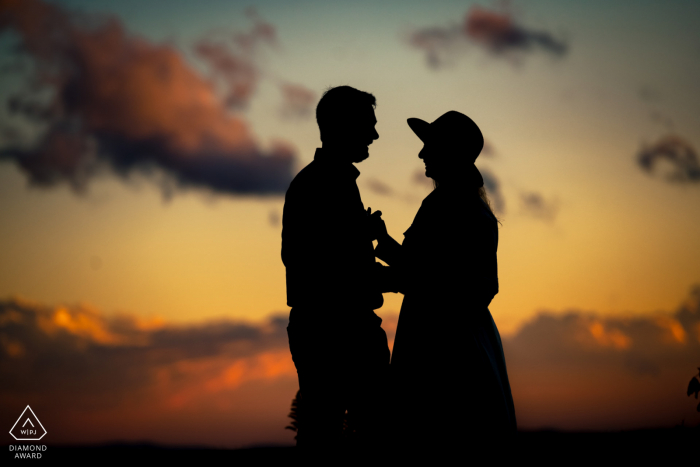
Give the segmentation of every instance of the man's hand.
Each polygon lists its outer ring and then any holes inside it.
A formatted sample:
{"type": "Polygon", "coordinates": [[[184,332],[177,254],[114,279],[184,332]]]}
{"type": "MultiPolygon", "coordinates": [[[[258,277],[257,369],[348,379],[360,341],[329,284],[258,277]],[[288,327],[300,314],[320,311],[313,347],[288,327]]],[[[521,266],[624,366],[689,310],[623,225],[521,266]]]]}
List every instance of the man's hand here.
{"type": "Polygon", "coordinates": [[[384,220],[381,218],[382,212],[378,211],[372,212],[370,207],[368,207],[366,213],[367,213],[370,235],[372,240],[377,240],[381,241],[383,237],[384,238],[388,236],[388,234],[384,220]]]}

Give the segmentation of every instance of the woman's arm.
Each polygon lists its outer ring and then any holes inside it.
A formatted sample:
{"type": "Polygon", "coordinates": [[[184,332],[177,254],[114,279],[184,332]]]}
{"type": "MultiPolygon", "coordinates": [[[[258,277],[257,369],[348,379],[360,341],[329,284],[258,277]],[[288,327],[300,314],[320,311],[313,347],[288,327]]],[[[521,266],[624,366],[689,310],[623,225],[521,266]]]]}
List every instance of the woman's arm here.
{"type": "Polygon", "coordinates": [[[385,229],[383,234],[377,238],[378,244],[375,250],[375,256],[393,267],[400,267],[403,259],[403,252],[402,245],[400,244],[388,234],[385,229]]]}
{"type": "Polygon", "coordinates": [[[368,209],[367,212],[369,216],[370,228],[372,238],[378,240],[378,245],[375,249],[375,256],[382,260],[391,266],[399,266],[402,256],[402,249],[400,244],[389,235],[384,221],[381,217],[381,210],[371,213],[371,209],[368,209]]]}

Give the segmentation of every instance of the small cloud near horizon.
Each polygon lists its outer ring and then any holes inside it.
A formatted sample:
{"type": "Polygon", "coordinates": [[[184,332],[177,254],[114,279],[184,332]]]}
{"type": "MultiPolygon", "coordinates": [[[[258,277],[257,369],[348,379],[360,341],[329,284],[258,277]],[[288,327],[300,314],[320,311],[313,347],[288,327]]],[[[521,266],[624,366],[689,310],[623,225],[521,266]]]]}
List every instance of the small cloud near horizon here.
{"type": "MultiPolygon", "coordinates": [[[[0,299],[0,376],[5,383],[0,388],[0,413],[8,416],[28,402],[54,427],[56,438],[65,443],[103,442],[112,439],[138,440],[150,432],[151,440],[169,443],[187,441],[225,444],[284,441],[284,429],[290,401],[297,389],[297,374],[288,349],[286,312],[255,321],[223,319],[178,325],[162,319],[145,319],[129,314],[107,315],[89,305],[53,306],[23,299],[0,299]],[[260,428],[250,431],[251,421],[260,428]],[[193,423],[199,428],[190,432],[193,423]]],[[[612,316],[577,310],[537,313],[512,334],[502,337],[520,427],[527,429],[608,430],[675,425],[684,417],[690,423],[696,404],[688,404],[683,387],[697,366],[700,353],[700,286],[695,286],[676,311],[612,316]]],[[[383,325],[392,348],[398,315],[382,311],[383,325]]]]}

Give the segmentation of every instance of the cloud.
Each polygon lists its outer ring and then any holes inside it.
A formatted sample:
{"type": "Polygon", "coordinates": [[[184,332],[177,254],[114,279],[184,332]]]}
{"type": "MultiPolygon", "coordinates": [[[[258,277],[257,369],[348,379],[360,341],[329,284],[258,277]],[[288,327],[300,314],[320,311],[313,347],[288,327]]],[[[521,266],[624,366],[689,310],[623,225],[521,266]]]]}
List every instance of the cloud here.
{"type": "Polygon", "coordinates": [[[292,118],[306,118],[313,115],[316,102],[316,93],[304,86],[297,84],[284,82],[279,85],[282,95],[282,105],[281,112],[283,117],[292,118]]]}
{"type": "Polygon", "coordinates": [[[413,174],[411,180],[414,184],[423,186],[430,189],[434,188],[434,184],[433,180],[425,175],[425,169],[417,169],[413,174]]]}
{"type": "Polygon", "coordinates": [[[263,73],[258,64],[259,57],[264,47],[271,47],[275,48],[279,45],[275,27],[271,24],[264,21],[253,8],[247,8],[246,15],[252,20],[253,24],[250,30],[244,33],[227,33],[218,37],[211,34],[195,43],[194,51],[203,61],[209,65],[213,79],[218,84],[224,98],[224,102],[227,107],[235,109],[243,109],[247,107],[256,90],[263,73]]]}
{"type": "MultiPolygon", "coordinates": [[[[268,74],[259,65],[261,56],[266,48],[280,49],[280,47],[275,26],[262,19],[254,8],[248,8],[247,15],[253,22],[252,28],[246,33],[210,35],[197,42],[195,46],[195,53],[208,64],[213,78],[221,90],[227,107],[235,109],[245,109],[253,96],[261,79],[268,74]]],[[[268,76],[272,78],[281,93],[282,98],[281,115],[288,118],[305,118],[311,116],[316,100],[316,93],[305,86],[276,77],[268,76]]]]}
{"type": "Polygon", "coordinates": [[[268,221],[271,227],[275,228],[280,226],[281,224],[281,217],[278,210],[273,208],[269,210],[268,215],[268,221]]]}
{"type": "Polygon", "coordinates": [[[535,192],[520,192],[521,209],[525,214],[535,218],[549,222],[553,222],[558,213],[559,207],[556,200],[547,200],[541,193],[535,192]]]}
{"type": "Polygon", "coordinates": [[[486,140],[484,140],[484,145],[480,154],[479,157],[483,157],[490,158],[495,157],[496,153],[496,151],[493,145],[490,141],[486,140]]]}
{"type": "Polygon", "coordinates": [[[540,50],[554,57],[561,57],[567,53],[568,45],[547,32],[532,30],[518,24],[513,19],[510,13],[489,10],[475,5],[468,10],[461,24],[455,24],[445,27],[435,26],[417,30],[411,33],[408,39],[409,45],[425,53],[428,66],[437,69],[450,64],[459,56],[467,52],[470,46],[479,46],[493,56],[515,59],[525,53],[529,53],[540,50]]]}
{"type": "Polygon", "coordinates": [[[284,117],[293,118],[304,118],[313,115],[314,107],[316,100],[316,93],[309,89],[301,85],[284,82],[280,84],[280,88],[283,98],[283,102],[281,112],[284,117]]]}
{"type": "Polygon", "coordinates": [[[686,140],[676,135],[671,134],[663,137],[654,143],[643,147],[637,156],[637,162],[641,169],[650,174],[662,172],[669,183],[700,183],[700,163],[696,149],[686,140]]]}
{"type": "Polygon", "coordinates": [[[249,102],[255,91],[260,78],[258,69],[250,59],[238,57],[232,53],[225,43],[218,43],[210,39],[203,39],[196,44],[195,50],[198,56],[210,65],[216,80],[220,82],[224,90],[224,102],[226,106],[234,109],[247,107],[249,102]]]}
{"type": "Polygon", "coordinates": [[[485,168],[478,168],[484,181],[484,185],[492,208],[496,214],[501,214],[505,212],[505,200],[501,188],[500,182],[493,172],[485,168]]]}
{"type": "Polygon", "coordinates": [[[393,196],[395,193],[391,187],[385,183],[375,178],[371,178],[366,181],[365,185],[374,193],[383,196],[393,196]]]}
{"type": "Polygon", "coordinates": [[[507,12],[501,13],[474,6],[469,11],[465,19],[465,28],[467,36],[487,49],[494,54],[503,54],[513,51],[526,51],[538,49],[556,56],[561,56],[565,54],[568,48],[566,44],[554,38],[550,33],[531,30],[516,24],[507,12]]]}
{"type": "Polygon", "coordinates": [[[685,396],[685,387],[700,359],[700,286],[695,286],[686,301],[675,312],[613,317],[574,310],[556,314],[542,311],[513,335],[503,339],[504,348],[520,427],[532,429],[551,427],[578,430],[611,430],[674,426],[684,419],[689,425],[700,421],[693,418],[694,407],[685,396]]]}
{"type": "MultiPolygon", "coordinates": [[[[278,405],[279,430],[284,427],[285,407],[297,388],[296,371],[289,353],[286,333],[287,317],[279,315],[254,323],[223,320],[191,325],[177,325],[156,319],[146,320],[125,314],[109,317],[88,306],[54,307],[19,299],[0,300],[0,373],[4,382],[0,392],[0,412],[3,416],[16,409],[14,402],[25,399],[49,427],[53,424],[54,442],[94,442],[112,439],[139,439],[138,435],[119,426],[122,415],[127,416],[129,425],[138,432],[139,419],[147,425],[159,418],[158,428],[146,438],[173,442],[167,417],[176,417],[185,428],[192,410],[202,410],[201,416],[210,419],[224,407],[234,423],[229,434],[219,432],[216,426],[191,434],[190,442],[223,443],[230,445],[246,439],[246,427],[236,414],[246,410],[241,394],[253,388],[266,388],[269,397],[270,388],[282,385],[284,397],[255,403],[262,417],[265,413],[264,404],[278,405]],[[90,425],[77,428],[80,434],[72,433],[74,420],[89,420],[90,425]]],[[[267,435],[279,441],[285,437],[273,433],[267,435]]]]}
{"type": "MultiPolygon", "coordinates": [[[[290,402],[298,387],[296,373],[288,348],[286,315],[274,315],[256,322],[222,320],[178,325],[161,319],[145,319],[127,314],[107,315],[87,305],[52,306],[17,298],[0,300],[0,419],[12,422],[29,403],[50,432],[54,443],[95,443],[118,439],[190,444],[237,446],[254,443],[292,443],[292,434],[284,430],[290,402]]],[[[526,429],[542,428],[608,430],[675,425],[685,418],[688,425],[695,424],[695,403],[684,396],[687,382],[697,366],[700,353],[700,286],[696,286],[677,311],[611,316],[575,310],[556,313],[540,312],[513,334],[502,338],[520,427],[526,429]]],[[[397,322],[397,315],[382,311],[383,325],[392,346],[397,322]]]]}
{"type": "MultiPolygon", "coordinates": [[[[122,440],[234,447],[254,443],[292,443],[293,434],[285,430],[290,401],[298,389],[297,375],[288,347],[287,314],[276,314],[254,322],[221,319],[200,323],[176,324],[160,319],[144,319],[128,314],[107,315],[88,305],[53,306],[18,298],[0,300],[0,417],[0,421],[17,418],[16,411],[30,404],[51,434],[53,443],[83,444],[122,440]]],[[[396,327],[397,315],[384,312],[383,323],[391,343],[396,327]]]]}
{"type": "MultiPolygon", "coordinates": [[[[15,95],[9,103],[15,117],[44,130],[41,137],[21,142],[18,136],[0,151],[0,158],[13,160],[26,174],[31,184],[46,188],[67,182],[78,193],[85,192],[90,181],[100,174],[111,173],[126,179],[136,173],[156,179],[155,174],[162,172],[168,175],[159,182],[165,195],[186,187],[202,188],[221,193],[246,194],[283,194],[291,179],[295,155],[290,145],[279,142],[263,150],[242,115],[228,112],[228,107],[245,107],[260,76],[251,59],[257,43],[273,41],[275,31],[268,25],[257,21],[251,33],[237,36],[238,44],[248,55],[234,56],[212,41],[201,41],[195,50],[212,68],[214,78],[206,79],[189,66],[177,50],[169,45],[154,44],[143,38],[128,34],[117,18],[80,15],[39,0],[5,1],[0,4],[0,31],[15,31],[19,40],[19,51],[33,61],[29,89],[15,95]],[[223,86],[224,105],[217,93],[216,82],[223,86]]],[[[12,127],[6,124],[3,131],[12,133],[12,127]]]]}
{"type": "Polygon", "coordinates": [[[452,63],[457,55],[463,51],[466,45],[465,37],[458,25],[444,28],[440,27],[430,27],[417,30],[411,33],[408,39],[409,45],[424,52],[426,56],[426,61],[429,67],[435,69],[441,68],[452,63]]]}

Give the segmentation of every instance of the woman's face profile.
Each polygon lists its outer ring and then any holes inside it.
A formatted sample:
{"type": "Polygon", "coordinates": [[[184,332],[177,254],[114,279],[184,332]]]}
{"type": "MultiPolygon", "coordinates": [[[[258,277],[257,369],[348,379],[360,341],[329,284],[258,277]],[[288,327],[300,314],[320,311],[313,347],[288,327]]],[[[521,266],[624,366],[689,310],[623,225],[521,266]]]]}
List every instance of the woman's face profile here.
{"type": "Polygon", "coordinates": [[[433,143],[425,143],[422,149],[419,153],[418,157],[423,160],[426,169],[425,174],[426,176],[438,181],[442,178],[442,174],[444,174],[446,170],[449,170],[449,164],[448,157],[446,157],[445,150],[438,145],[433,143]]]}

